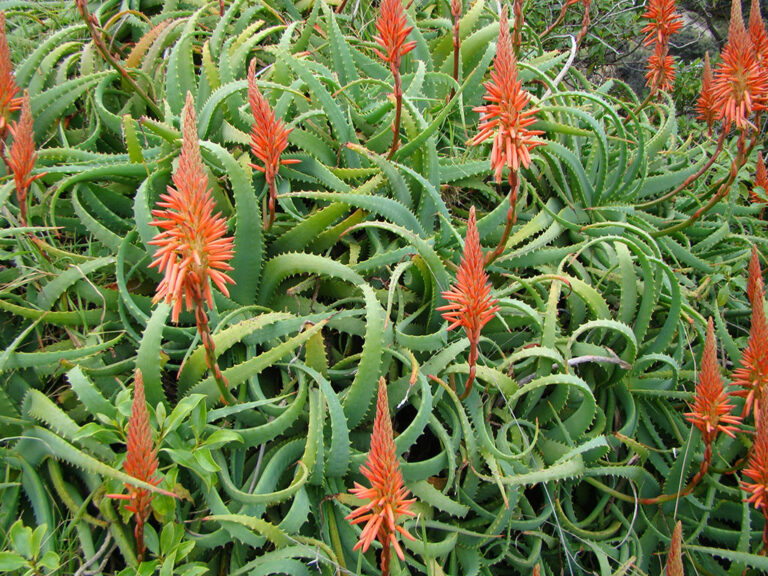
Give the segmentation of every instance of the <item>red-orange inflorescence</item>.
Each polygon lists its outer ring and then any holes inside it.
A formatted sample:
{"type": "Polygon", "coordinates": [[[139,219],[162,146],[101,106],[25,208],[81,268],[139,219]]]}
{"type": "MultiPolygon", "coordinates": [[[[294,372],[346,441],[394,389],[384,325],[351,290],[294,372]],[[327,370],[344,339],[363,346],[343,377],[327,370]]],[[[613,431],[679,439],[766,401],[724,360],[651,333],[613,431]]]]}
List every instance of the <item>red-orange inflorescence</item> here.
{"type": "Polygon", "coordinates": [[[537,130],[528,130],[529,126],[536,122],[537,108],[525,109],[531,98],[530,94],[522,88],[522,83],[518,78],[518,72],[509,31],[507,11],[506,6],[501,14],[499,35],[496,54],[490,80],[485,83],[486,91],[484,98],[489,104],[473,108],[481,114],[479,132],[469,143],[477,146],[493,135],[493,143],[490,161],[497,182],[501,182],[502,172],[505,167],[509,167],[511,183],[513,172],[517,172],[521,166],[528,168],[531,160],[530,150],[545,143],[532,139],[544,132],[537,130]]]}
{"type": "Polygon", "coordinates": [[[491,294],[491,286],[484,267],[485,260],[476,225],[475,207],[471,206],[462,259],[458,269],[455,285],[441,295],[451,303],[437,309],[450,324],[448,329],[452,330],[460,326],[464,328],[471,345],[468,361],[470,372],[463,396],[468,395],[475,377],[479,341],[482,329],[493,317],[498,310],[497,301],[491,294]]]}
{"type": "Polygon", "coordinates": [[[649,0],[646,6],[646,10],[641,17],[649,21],[641,31],[646,34],[643,44],[647,46],[654,44],[666,44],[669,40],[670,36],[678,32],[683,27],[682,18],[676,9],[676,0],[649,0]]]}
{"type": "Polygon", "coordinates": [[[178,167],[173,176],[174,187],[169,186],[166,194],[160,195],[159,208],[151,212],[157,219],[151,223],[161,229],[150,243],[158,248],[150,267],[157,267],[165,273],[155,295],[154,301],[163,300],[173,305],[172,320],[177,323],[184,299],[187,311],[201,307],[204,300],[212,307],[213,302],[209,279],[220,289],[223,294],[228,295],[227,284],[235,283],[225,272],[232,269],[228,262],[233,257],[233,238],[226,236],[227,222],[220,214],[214,214],[214,201],[208,188],[208,181],[203,166],[198,143],[193,97],[189,93],[183,113],[183,142],[178,167]]]}
{"type": "Polygon", "coordinates": [[[750,17],[748,30],[758,64],[764,75],[768,74],[768,31],[763,20],[758,0],[752,0],[750,12],[750,17]]]}
{"type": "MultiPolygon", "coordinates": [[[[126,473],[135,478],[156,486],[160,480],[156,476],[158,464],[157,454],[152,436],[144,392],[142,373],[137,369],[134,388],[134,397],[131,414],[128,424],[127,438],[126,442],[127,448],[123,468],[126,473]]],[[[146,489],[126,484],[127,495],[110,493],[109,497],[129,501],[125,508],[134,514],[135,524],[135,534],[139,558],[142,558],[145,550],[143,536],[145,524],[151,512],[151,504],[154,494],[146,489]]]]}
{"type": "Polygon", "coordinates": [[[763,410],[756,419],[756,430],[748,464],[743,473],[751,481],[742,481],[742,488],[749,493],[747,501],[754,505],[756,509],[762,510],[768,519],[768,410],[763,410]]]}
{"type": "Polygon", "coordinates": [[[15,81],[9,47],[7,41],[5,30],[5,13],[0,10],[0,140],[4,140],[7,133],[10,113],[17,110],[21,107],[21,99],[16,96],[19,92],[19,88],[15,81]]]}
{"type": "Polygon", "coordinates": [[[703,440],[707,446],[711,445],[718,433],[722,432],[734,437],[741,419],[739,416],[730,414],[734,407],[724,387],[717,360],[713,321],[711,317],[708,323],[707,334],[699,372],[699,378],[695,391],[691,412],[685,414],[686,419],[701,431],[703,440]]]}
{"type": "Polygon", "coordinates": [[[661,50],[661,45],[657,45],[657,48],[649,58],[647,65],[647,71],[645,75],[647,86],[651,87],[657,90],[671,91],[674,85],[675,75],[675,71],[674,58],[666,53],[666,50],[661,50]]]}
{"type": "Polygon", "coordinates": [[[696,110],[698,113],[698,118],[707,124],[711,135],[712,127],[717,119],[718,113],[713,88],[713,79],[709,55],[706,51],[702,79],[702,83],[701,92],[696,105],[696,110]]]}
{"type": "Polygon", "coordinates": [[[682,524],[680,520],[676,524],[672,535],[665,573],[666,576],[684,576],[684,571],[682,555],[682,524]]]}
{"type": "Polygon", "coordinates": [[[733,382],[739,389],[733,394],[745,398],[744,415],[748,414],[754,406],[755,418],[761,410],[765,393],[768,388],[768,325],[764,310],[764,287],[757,249],[753,246],[749,269],[749,275],[747,293],[752,309],[750,334],[747,345],[743,352],[739,367],[732,373],[733,382]]]}
{"type": "Polygon", "coordinates": [[[275,216],[277,190],[275,182],[280,166],[298,163],[297,159],[281,159],[281,155],[287,147],[291,128],[287,128],[281,119],[277,118],[269,103],[259,90],[256,80],[255,67],[256,61],[252,60],[249,67],[248,76],[248,97],[254,120],[251,132],[251,153],[264,165],[250,164],[252,168],[264,173],[269,192],[268,212],[265,216],[265,227],[267,228],[274,222],[275,216]]]}
{"type": "Polygon", "coordinates": [[[733,0],[731,12],[728,40],[721,55],[722,60],[715,73],[714,84],[714,92],[720,119],[724,121],[726,130],[734,123],[738,129],[743,130],[752,125],[750,119],[753,112],[765,108],[768,97],[768,77],[760,67],[750,38],[744,25],[740,0],[733,0]]]}
{"type": "Polygon", "coordinates": [[[759,194],[754,188],[751,192],[751,198],[753,202],[764,203],[768,203],[768,173],[762,152],[759,152],[756,164],[755,182],[755,188],[760,187],[764,190],[759,194]]]}
{"type": "Polygon", "coordinates": [[[353,550],[361,549],[366,552],[374,539],[378,539],[383,548],[381,560],[382,574],[389,574],[390,545],[394,548],[399,558],[403,561],[404,555],[397,538],[398,533],[409,539],[415,540],[398,522],[402,517],[415,515],[409,508],[415,500],[408,498],[409,490],[405,487],[395,448],[392,425],[390,417],[386,382],[382,377],[379,382],[376,413],[371,438],[371,447],[365,464],[359,469],[372,485],[368,488],[356,482],[350,492],[358,498],[367,502],[356,509],[345,518],[353,524],[366,523],[353,550]]]}
{"type": "Polygon", "coordinates": [[[649,21],[642,30],[646,35],[643,45],[654,45],[654,52],[647,63],[646,83],[650,88],[652,94],[659,90],[670,91],[673,87],[675,75],[674,60],[669,54],[669,47],[670,37],[682,28],[682,19],[676,9],[676,0],[649,0],[646,8],[646,12],[641,16],[649,21]]]}
{"type": "Polygon", "coordinates": [[[27,197],[30,186],[33,181],[43,176],[44,174],[31,175],[37,156],[35,149],[33,121],[29,97],[26,93],[22,99],[21,114],[18,122],[14,122],[10,127],[10,132],[13,138],[13,142],[8,155],[7,164],[13,174],[17,197],[20,209],[20,217],[22,225],[27,226],[27,197]]]}
{"type": "Polygon", "coordinates": [[[378,35],[374,36],[375,41],[383,50],[374,49],[375,52],[383,61],[387,62],[393,72],[399,69],[402,56],[414,49],[416,45],[415,41],[405,42],[406,38],[413,28],[407,24],[407,20],[401,0],[382,0],[380,7],[380,13],[376,25],[378,35]]]}

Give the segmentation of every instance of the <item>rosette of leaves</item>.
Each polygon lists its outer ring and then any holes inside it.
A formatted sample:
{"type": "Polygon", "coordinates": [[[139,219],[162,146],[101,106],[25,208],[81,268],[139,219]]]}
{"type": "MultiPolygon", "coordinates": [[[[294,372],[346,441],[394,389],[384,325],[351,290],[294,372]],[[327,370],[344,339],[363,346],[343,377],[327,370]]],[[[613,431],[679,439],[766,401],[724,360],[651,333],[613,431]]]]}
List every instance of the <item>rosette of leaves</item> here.
{"type": "MultiPolygon", "coordinates": [[[[0,402],[6,469],[0,531],[7,533],[20,512],[47,529],[42,548],[57,553],[68,572],[97,556],[106,573],[135,571],[136,557],[128,522],[104,495],[129,482],[119,466],[131,395],[124,386],[136,368],[142,370],[164,483],[180,500],[158,494],[145,530],[149,572],[160,566],[168,573],[307,573],[310,561],[326,574],[342,569],[375,575],[375,552],[352,552],[360,531],[343,520],[356,505],[347,495],[368,450],[376,382],[386,374],[403,481],[418,500],[406,527],[418,540],[404,542],[405,561],[392,563],[401,573],[528,573],[538,564],[544,572],[660,573],[654,555],[669,548],[671,503],[645,509],[634,498],[674,493],[693,471],[699,448],[682,416],[694,379],[690,336],[716,308],[715,288],[737,292],[746,239],[765,232],[755,209],[742,206],[736,186],[730,201],[673,236],[662,236],[665,200],[641,209],[638,204],[663,198],[707,160],[702,148],[678,141],[674,109],[667,97],[636,113],[637,99],[617,80],[594,86],[568,60],[524,30],[518,67],[541,115],[534,128],[545,132],[528,169],[522,170],[518,222],[488,272],[500,310],[482,332],[475,390],[464,401],[426,376],[465,378],[469,344],[435,312],[459,262],[468,206],[477,206],[480,242],[490,250],[503,235],[507,189],[494,187],[487,147],[468,148],[499,33],[495,4],[478,0],[462,15],[459,81],[454,81],[449,6],[430,2],[406,11],[415,48],[402,59],[402,142],[390,160],[385,157],[392,140],[391,73],[373,53],[375,5],[348,6],[340,15],[324,2],[269,5],[233,0],[221,16],[213,2],[107,2],[90,6],[106,45],[132,82],[107,62],[74,9],[60,12],[62,27],[16,54],[16,81],[31,94],[42,179],[28,216],[36,241],[25,231],[3,231],[4,280],[0,402]],[[201,151],[218,209],[228,218],[235,245],[230,298],[216,292],[210,321],[219,362],[238,403],[221,406],[191,314],[171,325],[168,306],[150,304],[160,277],[148,267],[153,255],[150,211],[168,184],[181,146],[179,118],[187,91],[194,95],[201,151]],[[291,130],[285,157],[299,162],[279,168],[276,222],[264,233],[260,225],[267,188],[263,175],[251,169],[246,66],[256,57],[259,88],[291,130]]],[[[711,557],[762,570],[767,566],[751,545],[756,516],[723,474],[678,504],[685,534],[701,543],[684,547],[687,557],[726,573],[711,557]]],[[[721,296],[718,335],[732,360],[744,335],[728,336],[728,324],[747,325],[745,300],[721,296]]],[[[723,438],[715,451],[733,461],[745,452],[741,442],[723,438]]],[[[699,209],[692,195],[672,208],[681,218],[699,209]]],[[[12,45],[24,26],[8,16],[12,45]]]]}

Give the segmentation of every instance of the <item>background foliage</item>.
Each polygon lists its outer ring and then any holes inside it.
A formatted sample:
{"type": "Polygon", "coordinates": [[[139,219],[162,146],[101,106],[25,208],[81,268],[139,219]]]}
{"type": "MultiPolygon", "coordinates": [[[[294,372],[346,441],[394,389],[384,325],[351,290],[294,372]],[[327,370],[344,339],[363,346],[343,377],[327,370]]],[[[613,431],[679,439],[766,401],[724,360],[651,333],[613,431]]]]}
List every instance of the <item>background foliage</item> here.
{"type": "MultiPolygon", "coordinates": [[[[683,520],[685,568],[703,574],[765,573],[768,559],[759,555],[763,517],[742,501],[737,463],[748,452],[749,436],[718,438],[711,473],[692,495],[657,505],[640,505],[637,498],[676,493],[697,470],[702,448],[698,432],[685,421],[708,316],[713,316],[726,368],[738,361],[750,326],[744,274],[752,245],[768,250],[761,207],[748,203],[755,157],[740,171],[726,198],[678,232],[666,229],[691,217],[712,196],[711,183],[727,173],[731,162],[723,159],[676,197],[660,200],[706,162],[716,144],[701,126],[680,118],[668,94],[636,113],[640,98],[621,80],[600,77],[570,60],[570,40],[537,36],[552,16],[532,1],[519,62],[521,77],[540,111],[535,128],[546,131],[528,169],[523,170],[517,222],[502,254],[488,269],[501,310],[483,332],[477,385],[465,402],[426,376],[464,379],[468,342],[435,312],[459,262],[469,206],[476,205],[481,242],[490,249],[499,241],[506,217],[506,187],[493,184],[487,146],[470,147],[498,32],[498,5],[485,0],[464,7],[460,83],[453,83],[450,10],[445,2],[416,2],[407,10],[417,47],[403,59],[403,143],[391,159],[391,75],[372,52],[377,5],[359,1],[337,14],[324,2],[226,2],[224,15],[216,2],[136,0],[90,2],[109,47],[156,108],[105,62],[72,3],[4,0],[16,81],[30,93],[39,153],[36,170],[47,174],[31,186],[30,228],[19,228],[11,177],[0,184],[3,211],[1,284],[0,489],[0,567],[38,574],[240,574],[377,573],[376,552],[351,552],[360,531],[343,520],[356,502],[347,495],[369,448],[373,401],[379,376],[385,375],[405,483],[417,499],[404,563],[395,561],[393,573],[429,574],[528,573],[539,563],[543,574],[659,574],[676,519],[683,520]],[[240,403],[222,407],[190,314],[174,326],[167,306],[150,304],[160,275],[147,267],[153,255],[150,211],[169,182],[181,146],[180,113],[188,90],[194,95],[201,149],[218,208],[229,220],[235,243],[230,299],[217,292],[211,322],[220,364],[240,403]],[[182,497],[156,496],[146,535],[150,558],[138,568],[128,514],[104,495],[120,491],[125,478],[121,468],[134,369],[141,368],[160,457],[161,487],[182,497]],[[246,68],[256,57],[260,88],[292,130],[286,157],[300,162],[280,169],[277,221],[267,233],[261,229],[265,178],[250,168],[246,68]]],[[[683,99],[697,93],[698,77],[684,76],[683,99]]],[[[602,43],[586,39],[587,60],[600,57],[602,43]]],[[[637,11],[622,15],[638,36],[637,11]]],[[[580,21],[578,4],[565,24],[580,21]]]]}

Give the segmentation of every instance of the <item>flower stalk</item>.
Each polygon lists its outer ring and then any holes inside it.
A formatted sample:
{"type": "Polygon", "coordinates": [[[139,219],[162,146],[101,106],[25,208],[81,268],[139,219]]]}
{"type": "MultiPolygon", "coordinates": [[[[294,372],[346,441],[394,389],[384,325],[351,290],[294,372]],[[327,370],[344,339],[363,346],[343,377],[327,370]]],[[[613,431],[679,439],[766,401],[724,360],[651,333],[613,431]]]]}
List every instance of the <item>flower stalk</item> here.
{"type": "Polygon", "coordinates": [[[392,158],[399,146],[401,116],[402,110],[402,84],[400,72],[401,57],[414,49],[416,45],[415,41],[405,42],[407,37],[413,27],[407,25],[407,20],[401,0],[381,0],[379,17],[376,24],[378,35],[374,36],[374,40],[381,48],[373,51],[388,65],[393,76],[393,95],[395,103],[395,117],[392,125],[393,139],[388,158],[392,158]]]}
{"type": "Polygon", "coordinates": [[[702,355],[699,377],[690,411],[684,417],[700,431],[704,445],[704,452],[699,470],[685,487],[677,493],[638,500],[642,504],[658,504],[690,495],[706,474],[710,466],[712,458],[712,446],[720,431],[734,438],[742,417],[732,414],[734,407],[724,386],[717,360],[717,355],[713,321],[711,316],[708,321],[706,338],[702,355]]]}
{"type": "Polygon", "coordinates": [[[167,194],[163,194],[156,210],[151,211],[156,220],[150,223],[162,230],[149,243],[158,247],[150,267],[157,267],[165,273],[154,298],[155,302],[162,300],[172,306],[172,321],[177,323],[184,302],[188,311],[194,311],[196,323],[206,354],[206,362],[225,402],[230,403],[236,402],[218,365],[205,306],[214,307],[210,283],[214,283],[224,295],[228,295],[227,284],[235,283],[225,272],[232,269],[229,262],[233,255],[233,238],[226,236],[227,222],[221,215],[213,213],[214,202],[210,192],[199,149],[193,98],[188,92],[183,114],[183,142],[178,168],[173,176],[174,187],[169,186],[167,194]]]}
{"type": "Polygon", "coordinates": [[[437,308],[442,314],[443,318],[449,322],[449,331],[462,325],[470,343],[470,350],[468,360],[469,374],[464,391],[458,398],[465,399],[471,391],[476,375],[476,367],[479,356],[479,342],[482,329],[493,317],[498,310],[497,301],[491,294],[491,286],[484,268],[485,261],[476,225],[475,209],[473,205],[470,210],[463,255],[458,271],[455,285],[441,295],[451,303],[437,308]]]}
{"type": "Polygon", "coordinates": [[[9,170],[13,173],[17,199],[20,210],[20,221],[23,226],[27,226],[28,194],[32,182],[42,177],[43,173],[31,175],[37,156],[35,149],[33,121],[31,110],[29,95],[25,93],[22,99],[20,119],[9,127],[13,140],[6,162],[9,170]]]}
{"type": "Polygon", "coordinates": [[[255,67],[256,61],[252,60],[249,66],[248,77],[248,95],[254,121],[251,130],[251,152],[263,165],[251,163],[250,166],[264,174],[268,189],[268,208],[264,215],[264,229],[268,230],[275,221],[277,192],[276,180],[280,166],[299,163],[297,159],[281,159],[281,155],[285,151],[292,128],[286,127],[282,119],[277,118],[269,103],[261,93],[257,85],[255,67]]]}
{"type": "MultiPolygon", "coordinates": [[[[156,475],[158,464],[157,453],[152,436],[144,392],[142,372],[138,369],[135,376],[134,393],[131,415],[129,419],[126,443],[126,455],[123,465],[124,471],[132,477],[155,486],[161,481],[156,475]]],[[[146,550],[144,540],[144,527],[151,513],[151,503],[155,495],[147,489],[126,484],[127,494],[107,494],[108,498],[129,501],[125,508],[134,514],[134,534],[136,542],[138,561],[142,561],[146,550]]]]}
{"type": "Polygon", "coordinates": [[[371,447],[365,464],[359,470],[370,483],[371,487],[366,487],[356,482],[350,493],[362,500],[367,502],[351,512],[346,518],[352,524],[366,523],[353,550],[362,549],[363,554],[367,551],[374,539],[378,540],[382,547],[380,566],[382,576],[390,576],[391,548],[393,546],[399,559],[404,561],[404,553],[397,539],[398,534],[411,540],[416,540],[409,532],[398,523],[401,518],[416,515],[409,509],[415,499],[408,499],[409,491],[405,486],[395,448],[393,430],[390,416],[386,382],[383,377],[379,380],[376,412],[371,439],[371,447]]]}

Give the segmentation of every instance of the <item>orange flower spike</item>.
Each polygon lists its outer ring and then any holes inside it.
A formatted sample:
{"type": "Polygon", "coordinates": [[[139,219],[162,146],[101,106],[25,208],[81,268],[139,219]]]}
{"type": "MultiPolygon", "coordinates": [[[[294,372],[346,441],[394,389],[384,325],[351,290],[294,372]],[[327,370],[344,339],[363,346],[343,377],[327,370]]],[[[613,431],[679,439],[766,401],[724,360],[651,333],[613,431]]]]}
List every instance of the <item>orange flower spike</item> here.
{"type": "Polygon", "coordinates": [[[539,111],[535,108],[524,110],[531,100],[530,94],[522,88],[522,83],[518,79],[518,72],[509,30],[506,6],[501,13],[500,28],[493,70],[489,81],[485,83],[486,91],[484,98],[488,103],[473,109],[481,114],[477,135],[469,141],[469,145],[479,145],[493,135],[493,142],[490,161],[497,182],[501,182],[502,172],[505,166],[511,171],[517,172],[521,166],[527,168],[531,161],[530,150],[545,143],[533,140],[534,136],[541,135],[543,131],[527,129],[530,125],[536,122],[535,114],[539,111]]]}
{"type": "Polygon", "coordinates": [[[409,508],[416,499],[408,499],[409,491],[404,484],[395,448],[392,425],[390,417],[386,382],[382,376],[379,381],[376,412],[371,439],[371,447],[365,464],[359,470],[371,482],[371,487],[367,488],[356,482],[350,492],[359,499],[369,501],[350,513],[346,518],[353,524],[366,523],[353,550],[361,549],[364,554],[375,538],[382,544],[381,569],[383,574],[389,574],[390,543],[401,560],[405,558],[397,538],[398,533],[411,540],[416,539],[397,523],[403,516],[416,516],[409,508]]]}
{"type": "Polygon", "coordinates": [[[0,10],[0,140],[4,140],[6,135],[10,113],[17,110],[21,107],[21,99],[16,96],[19,92],[19,88],[14,78],[11,58],[5,31],[5,13],[0,10]]]}
{"type": "Polygon", "coordinates": [[[762,17],[758,0],[752,0],[750,12],[749,26],[748,31],[758,63],[764,74],[768,74],[768,32],[762,17]]]}
{"type": "Polygon", "coordinates": [[[749,494],[747,501],[754,505],[756,509],[761,510],[768,518],[768,410],[762,410],[756,420],[756,430],[748,464],[743,473],[750,480],[742,482],[742,489],[749,494]]]}
{"type": "Polygon", "coordinates": [[[647,64],[646,85],[653,90],[662,90],[670,92],[674,86],[675,72],[674,58],[666,53],[666,49],[661,44],[657,44],[654,52],[649,59],[647,64]]]}
{"type": "Polygon", "coordinates": [[[226,236],[227,222],[223,216],[213,213],[214,201],[208,188],[207,176],[204,170],[199,148],[194,107],[192,96],[188,93],[183,115],[183,142],[178,167],[172,178],[175,187],[168,186],[167,193],[160,196],[159,207],[151,212],[156,219],[150,224],[162,230],[148,243],[158,247],[150,267],[156,267],[163,271],[164,276],[157,289],[154,302],[162,300],[173,305],[172,320],[177,323],[184,299],[187,311],[201,306],[204,299],[212,308],[213,300],[209,283],[209,278],[225,296],[229,296],[227,285],[235,283],[225,272],[232,269],[229,262],[233,255],[233,238],[226,236]]]}
{"type": "MultiPolygon", "coordinates": [[[[134,397],[131,414],[129,419],[126,444],[127,448],[126,455],[123,465],[124,472],[137,479],[153,485],[159,484],[160,480],[156,476],[158,464],[157,453],[152,436],[144,392],[142,372],[137,369],[134,387],[134,397]]],[[[108,494],[110,498],[131,501],[124,508],[134,514],[135,524],[134,534],[136,539],[138,557],[142,560],[145,550],[143,536],[145,524],[151,512],[151,503],[154,496],[149,490],[126,484],[128,495],[116,494],[108,494]]]]}
{"type": "Polygon", "coordinates": [[[13,138],[13,142],[11,146],[7,161],[8,166],[14,176],[15,187],[20,210],[20,219],[23,226],[27,226],[27,197],[30,186],[34,180],[41,178],[44,174],[31,175],[37,156],[35,149],[33,121],[29,97],[26,93],[22,99],[21,114],[18,122],[14,122],[10,127],[10,132],[13,138]]]}
{"type": "Polygon", "coordinates": [[[665,576],[684,576],[684,570],[682,558],[682,525],[681,521],[678,521],[673,531],[667,561],[665,572],[665,576]]]}
{"type": "Polygon", "coordinates": [[[766,203],[766,197],[768,197],[768,173],[762,152],[759,152],[756,164],[755,183],[755,188],[759,186],[763,188],[762,197],[753,189],[751,192],[751,198],[753,202],[757,202],[766,203]]]}
{"type": "Polygon", "coordinates": [[[641,17],[649,21],[641,31],[647,34],[643,42],[646,46],[656,43],[658,44],[667,45],[671,36],[679,31],[683,27],[682,18],[676,10],[676,4],[675,0],[649,0],[646,6],[646,12],[641,17]]]}
{"type": "Polygon", "coordinates": [[[700,430],[705,444],[711,445],[719,431],[735,438],[736,427],[741,421],[741,417],[731,414],[733,406],[724,387],[717,360],[713,321],[711,316],[708,323],[706,339],[699,372],[699,379],[695,390],[691,412],[685,414],[686,419],[700,430]]]}
{"type": "Polygon", "coordinates": [[[757,250],[754,246],[749,268],[749,278],[747,288],[747,294],[752,307],[751,326],[750,333],[747,345],[742,354],[739,367],[732,373],[733,384],[739,388],[734,395],[746,398],[743,415],[747,415],[754,405],[755,416],[757,420],[768,384],[768,334],[768,323],[765,316],[764,307],[764,288],[757,250]]]}
{"type": "Polygon", "coordinates": [[[404,42],[413,28],[407,24],[407,20],[401,0],[381,0],[380,11],[376,26],[378,34],[373,39],[383,50],[374,49],[374,51],[383,61],[387,62],[393,72],[400,69],[401,57],[414,49],[416,45],[416,41],[404,42]]]}
{"type": "Polygon", "coordinates": [[[491,294],[491,284],[484,268],[485,260],[476,225],[475,207],[471,206],[462,259],[458,269],[455,285],[448,290],[442,292],[442,296],[451,303],[438,308],[444,319],[450,322],[449,331],[462,325],[470,342],[470,351],[468,361],[470,369],[469,376],[462,399],[470,393],[475,376],[479,341],[482,329],[493,317],[499,309],[497,300],[491,294]]]}
{"type": "Polygon", "coordinates": [[[714,124],[717,119],[718,112],[716,107],[715,98],[713,90],[713,79],[709,55],[706,51],[702,79],[702,84],[700,96],[696,105],[696,110],[698,113],[698,119],[705,122],[708,126],[710,135],[714,124]]]}
{"type": "Polygon", "coordinates": [[[733,0],[731,12],[728,40],[722,54],[722,61],[715,72],[714,85],[714,92],[720,119],[724,120],[726,130],[734,123],[740,131],[752,125],[749,119],[753,111],[764,109],[768,98],[768,77],[760,68],[753,49],[752,43],[744,26],[740,0],[733,0]]]}
{"type": "Polygon", "coordinates": [[[260,92],[256,80],[255,67],[256,61],[252,59],[248,72],[248,97],[254,120],[251,132],[251,152],[264,165],[250,164],[252,168],[264,173],[269,192],[269,214],[265,216],[265,222],[271,224],[275,218],[277,189],[275,183],[280,165],[287,165],[299,163],[298,159],[281,159],[281,154],[285,151],[292,128],[287,128],[282,120],[277,118],[269,103],[260,92]]]}

